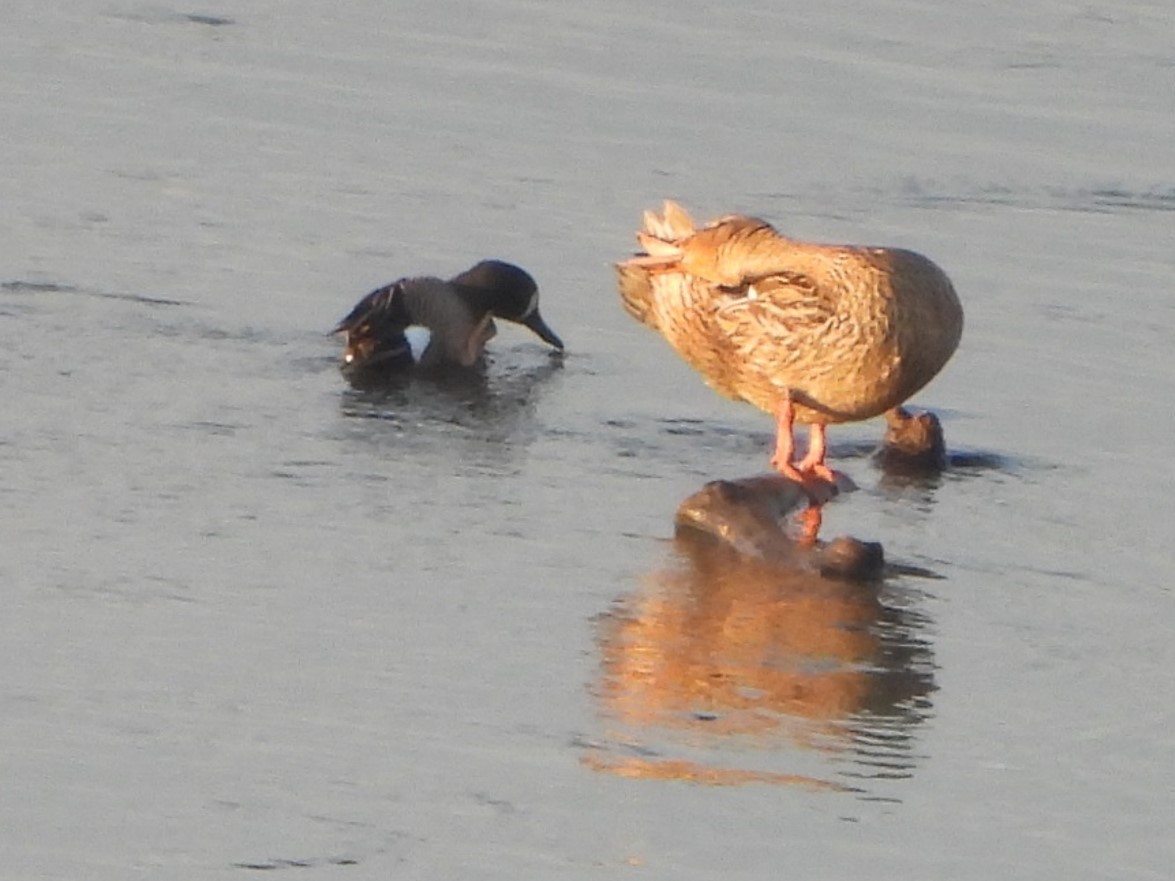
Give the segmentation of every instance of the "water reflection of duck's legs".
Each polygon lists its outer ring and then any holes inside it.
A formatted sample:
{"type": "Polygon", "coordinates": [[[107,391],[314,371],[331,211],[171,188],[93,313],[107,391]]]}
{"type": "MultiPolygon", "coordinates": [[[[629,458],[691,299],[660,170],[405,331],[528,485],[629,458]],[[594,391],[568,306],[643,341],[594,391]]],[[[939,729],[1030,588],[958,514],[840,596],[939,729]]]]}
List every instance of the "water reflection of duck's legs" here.
{"type": "MultiPolygon", "coordinates": [[[[794,521],[798,526],[797,543],[805,547],[814,546],[821,526],[823,506],[839,493],[839,487],[836,482],[816,481],[809,481],[801,485],[807,500],[807,506],[796,515],[794,521]]],[[[851,481],[833,471],[834,476],[851,486],[851,481]]]]}
{"type": "Polygon", "coordinates": [[[822,525],[822,505],[810,500],[808,506],[795,517],[799,528],[799,533],[796,539],[797,544],[804,547],[813,547],[816,543],[819,531],[822,525]]]}

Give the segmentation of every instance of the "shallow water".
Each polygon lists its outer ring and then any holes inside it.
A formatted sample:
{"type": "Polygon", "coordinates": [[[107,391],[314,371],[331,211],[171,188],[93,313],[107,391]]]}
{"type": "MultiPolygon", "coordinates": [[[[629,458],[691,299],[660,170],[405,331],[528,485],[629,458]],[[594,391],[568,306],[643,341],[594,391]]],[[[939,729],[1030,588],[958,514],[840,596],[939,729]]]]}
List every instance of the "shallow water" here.
{"type": "Polygon", "coordinates": [[[594,877],[642,872],[650,877],[1167,878],[1174,863],[1170,709],[1172,356],[1173,79],[1172,14],[1165,5],[839,3],[800,10],[679,4],[662,17],[637,18],[630,4],[436,3],[394,12],[384,4],[102,2],[53,9],[32,1],[9,4],[0,153],[0,376],[7,402],[1,445],[6,613],[1,617],[0,876],[15,878],[221,877],[298,867],[297,877],[594,877]],[[706,481],[765,469],[772,427],[762,414],[714,396],[661,342],[620,310],[609,263],[629,252],[640,211],[669,195],[701,215],[753,210],[795,236],[915,247],[948,268],[968,310],[964,341],[951,366],[913,402],[942,416],[955,465],[936,481],[893,481],[870,464],[881,422],[833,430],[832,455],[861,488],[827,508],[824,531],[883,541],[890,559],[936,576],[895,575],[876,594],[748,570],[708,572],[670,542],[675,506],[706,481]],[[544,314],[570,350],[556,361],[526,332],[503,327],[483,381],[359,394],[344,385],[326,331],[364,292],[404,272],[455,272],[488,255],[519,261],[541,282],[544,314]]]}

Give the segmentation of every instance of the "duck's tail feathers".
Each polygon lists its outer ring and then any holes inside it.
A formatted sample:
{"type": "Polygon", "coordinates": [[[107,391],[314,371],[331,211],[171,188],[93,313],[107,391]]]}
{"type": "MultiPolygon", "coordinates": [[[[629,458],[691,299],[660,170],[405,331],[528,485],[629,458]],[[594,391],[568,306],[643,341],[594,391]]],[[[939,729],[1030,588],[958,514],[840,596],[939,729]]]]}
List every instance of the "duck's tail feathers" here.
{"type": "Polygon", "coordinates": [[[643,225],[642,232],[663,241],[672,242],[681,240],[691,235],[696,231],[696,227],[690,215],[677,203],[671,200],[666,200],[663,205],[662,215],[658,215],[652,210],[645,210],[643,217],[643,225]]]}
{"type": "Polygon", "coordinates": [[[650,307],[657,288],[654,278],[660,272],[671,271],[682,255],[681,242],[696,232],[695,224],[689,214],[676,202],[666,199],[660,214],[653,210],[645,210],[641,229],[637,231],[636,237],[642,251],[617,265],[621,298],[627,312],[642,323],[649,323],[650,307]]]}
{"type": "Polygon", "coordinates": [[[647,256],[669,263],[679,259],[681,255],[681,248],[672,240],[666,240],[652,234],[638,231],[637,236],[638,242],[644,250],[647,256]]]}

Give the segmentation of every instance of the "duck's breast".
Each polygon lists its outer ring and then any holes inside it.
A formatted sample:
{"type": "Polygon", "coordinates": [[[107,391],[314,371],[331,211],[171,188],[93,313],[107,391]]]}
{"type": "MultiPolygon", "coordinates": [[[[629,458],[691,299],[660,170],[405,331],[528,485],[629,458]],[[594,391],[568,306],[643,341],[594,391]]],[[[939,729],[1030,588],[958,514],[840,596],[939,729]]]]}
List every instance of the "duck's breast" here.
{"type": "Polygon", "coordinates": [[[952,283],[944,271],[931,260],[915,252],[898,249],[887,249],[883,257],[889,288],[888,307],[892,348],[897,364],[897,387],[894,393],[900,403],[921,389],[941,371],[958,347],[963,329],[963,310],[952,283]]]}

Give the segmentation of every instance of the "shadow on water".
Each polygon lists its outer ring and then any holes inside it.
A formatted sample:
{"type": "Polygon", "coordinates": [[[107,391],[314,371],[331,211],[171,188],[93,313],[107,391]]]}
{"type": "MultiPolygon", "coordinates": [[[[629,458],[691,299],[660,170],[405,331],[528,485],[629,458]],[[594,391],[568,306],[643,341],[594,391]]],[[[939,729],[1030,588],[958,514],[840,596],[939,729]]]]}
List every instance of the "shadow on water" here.
{"type": "Polygon", "coordinates": [[[181,306],[192,305],[184,301],[127,293],[114,293],[82,288],[70,284],[21,280],[0,282],[0,291],[20,295],[48,295],[59,294],[122,301],[150,306],[181,306]]]}
{"type": "Polygon", "coordinates": [[[459,368],[423,373],[401,372],[374,383],[361,383],[343,391],[340,403],[342,416],[354,421],[351,436],[383,444],[391,436],[404,445],[470,443],[498,448],[506,446],[516,450],[535,438],[541,430],[534,417],[535,406],[562,371],[563,358],[546,357],[538,363],[512,350],[495,356],[488,364],[472,368],[459,368]]]}
{"type": "Polygon", "coordinates": [[[583,763],[596,770],[629,777],[688,780],[711,785],[763,783],[849,791],[874,799],[870,783],[911,777],[917,768],[916,731],[931,711],[935,664],[927,633],[931,623],[909,583],[916,570],[892,566],[875,566],[845,577],[811,563],[843,542],[870,547],[851,539],[838,539],[824,546],[760,554],[765,537],[787,542],[782,529],[745,514],[755,495],[781,495],[768,486],[776,477],[709,484],[681,505],[672,552],[629,593],[617,599],[596,621],[601,670],[593,690],[610,735],[584,747],[583,763]],[[743,487],[743,494],[713,492],[722,485],[743,487]]]}

